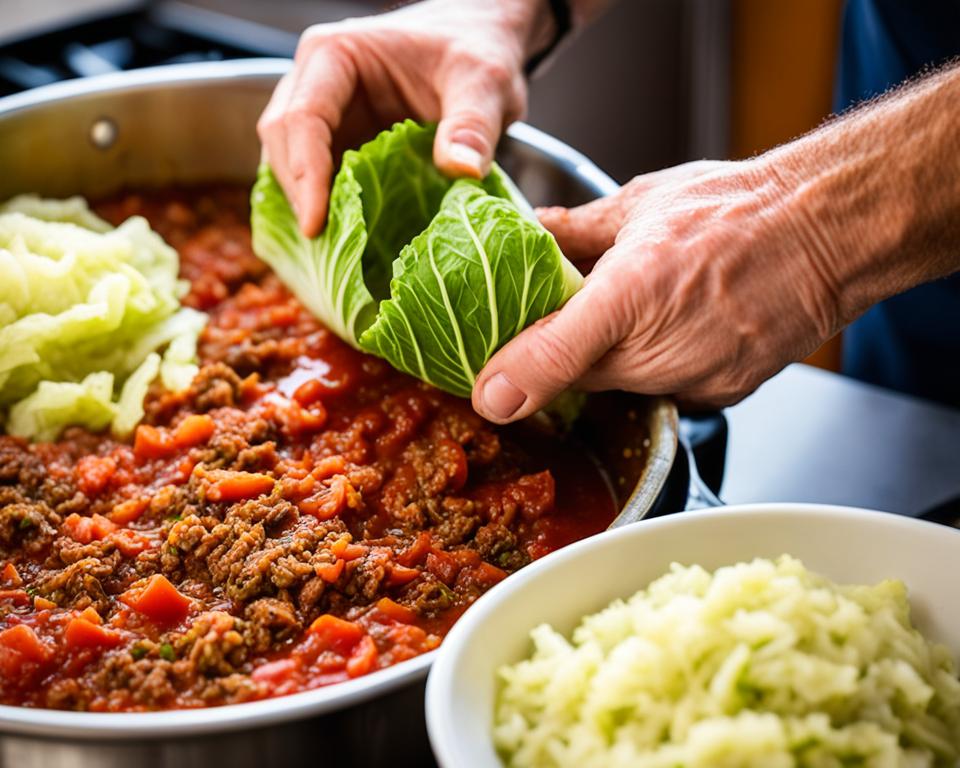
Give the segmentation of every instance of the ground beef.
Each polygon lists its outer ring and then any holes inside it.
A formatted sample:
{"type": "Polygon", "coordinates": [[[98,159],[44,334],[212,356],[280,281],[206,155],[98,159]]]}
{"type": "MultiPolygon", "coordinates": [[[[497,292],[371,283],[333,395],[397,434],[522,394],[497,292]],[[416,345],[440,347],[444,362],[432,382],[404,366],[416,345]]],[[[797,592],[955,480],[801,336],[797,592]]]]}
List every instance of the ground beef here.
{"type": "Polygon", "coordinates": [[[101,558],[89,557],[77,560],[63,567],[54,568],[44,572],[36,581],[35,586],[36,593],[64,608],[74,608],[80,610],[92,606],[103,618],[111,611],[112,603],[102,585],[114,574],[120,559],[119,553],[113,552],[109,555],[101,558]]]}
{"type": "Polygon", "coordinates": [[[421,578],[408,592],[405,597],[405,602],[409,605],[418,613],[425,616],[434,616],[450,607],[456,601],[456,596],[450,588],[432,574],[428,574],[421,578]]]}
{"type": "Polygon", "coordinates": [[[274,644],[292,639],[300,633],[302,625],[297,615],[296,609],[289,601],[272,598],[261,598],[247,605],[244,615],[247,621],[247,627],[245,631],[245,642],[252,651],[259,653],[269,650],[274,644]]]}
{"type": "Polygon", "coordinates": [[[201,614],[184,634],[173,641],[173,648],[178,658],[186,661],[191,669],[206,677],[214,677],[232,674],[242,668],[248,656],[248,648],[244,641],[245,622],[223,611],[212,611],[201,614]]]}
{"type": "Polygon", "coordinates": [[[56,528],[62,519],[44,502],[13,501],[10,497],[21,499],[21,494],[14,492],[5,498],[5,491],[13,490],[0,487],[0,556],[9,556],[16,552],[21,551],[29,555],[36,555],[46,551],[56,535],[56,528]]]}
{"type": "Polygon", "coordinates": [[[188,397],[197,412],[205,412],[218,408],[231,407],[238,403],[241,380],[233,368],[221,362],[214,362],[202,366],[194,379],[189,391],[188,397]]]}
{"type": "Polygon", "coordinates": [[[247,600],[260,596],[273,596],[280,590],[294,592],[314,576],[316,565],[334,562],[336,558],[329,552],[330,544],[348,532],[341,521],[333,520],[322,523],[309,516],[301,516],[295,504],[279,498],[250,501],[230,507],[222,520],[214,516],[191,515],[173,524],[166,540],[167,550],[174,553],[164,565],[166,571],[177,572],[181,567],[194,578],[208,579],[215,586],[222,587],[229,597],[236,600],[247,600]]]}
{"type": "Polygon", "coordinates": [[[431,530],[434,537],[442,546],[447,548],[462,544],[470,538],[481,524],[480,518],[476,510],[476,505],[472,500],[454,497],[449,497],[442,500],[440,507],[439,522],[431,530]]]}
{"type": "MultiPolygon", "coordinates": [[[[149,708],[160,708],[174,700],[183,681],[179,679],[173,662],[157,657],[157,646],[147,649],[147,643],[137,647],[151,655],[137,660],[127,651],[117,652],[108,655],[94,677],[96,687],[105,690],[112,691],[131,692],[134,703],[149,708]]],[[[72,708],[77,708],[76,702],[72,708]]]]}
{"type": "Polygon", "coordinates": [[[0,485],[16,486],[24,495],[31,496],[40,485],[47,474],[42,460],[36,455],[28,450],[28,445],[24,439],[4,435],[0,435],[0,485]]]}

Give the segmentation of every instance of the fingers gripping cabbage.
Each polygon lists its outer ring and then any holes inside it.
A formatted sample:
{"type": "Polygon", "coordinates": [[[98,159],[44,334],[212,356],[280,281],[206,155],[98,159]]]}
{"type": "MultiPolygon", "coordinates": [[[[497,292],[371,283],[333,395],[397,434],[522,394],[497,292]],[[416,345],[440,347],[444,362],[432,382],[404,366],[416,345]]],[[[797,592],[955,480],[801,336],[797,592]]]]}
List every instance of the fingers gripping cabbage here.
{"type": "Polygon", "coordinates": [[[406,120],[355,151],[346,152],[332,190],[328,223],[321,235],[309,240],[300,233],[296,218],[268,164],[261,165],[252,197],[253,247],[315,315],[350,345],[388,360],[395,367],[454,394],[469,397],[478,372],[495,351],[530,324],[560,307],[582,285],[582,277],[563,255],[552,236],[536,220],[530,208],[506,174],[495,166],[484,181],[446,179],[432,163],[433,129],[406,120]]]}
{"type": "Polygon", "coordinates": [[[196,371],[196,340],[207,319],[201,312],[179,306],[187,285],[178,279],[178,256],[140,217],[133,217],[115,229],[91,212],[81,197],[58,202],[25,195],[0,206],[0,412],[9,433],[42,440],[55,439],[67,424],[80,424],[96,431],[110,426],[119,437],[130,433],[143,415],[143,400],[150,384],[158,375],[166,388],[175,390],[187,387],[196,371]]]}

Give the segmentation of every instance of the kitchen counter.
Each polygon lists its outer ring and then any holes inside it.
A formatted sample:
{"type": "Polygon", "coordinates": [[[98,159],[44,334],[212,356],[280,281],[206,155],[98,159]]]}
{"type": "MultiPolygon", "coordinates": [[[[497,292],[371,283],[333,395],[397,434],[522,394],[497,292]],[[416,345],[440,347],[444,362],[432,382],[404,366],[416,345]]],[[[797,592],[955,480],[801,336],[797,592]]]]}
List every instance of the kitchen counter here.
{"type": "Polygon", "coordinates": [[[960,411],[907,396],[800,364],[790,366],[762,386],[757,392],[727,411],[729,439],[722,498],[729,503],[768,501],[822,502],[868,507],[915,516],[937,504],[960,495],[960,411]]]}

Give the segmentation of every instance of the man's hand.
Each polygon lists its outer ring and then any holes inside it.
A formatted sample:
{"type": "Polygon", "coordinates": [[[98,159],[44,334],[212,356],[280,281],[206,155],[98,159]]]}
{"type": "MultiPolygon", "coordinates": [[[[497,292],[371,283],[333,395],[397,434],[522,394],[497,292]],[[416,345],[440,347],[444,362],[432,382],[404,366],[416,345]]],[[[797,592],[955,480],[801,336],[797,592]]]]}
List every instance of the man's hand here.
{"type": "Polygon", "coordinates": [[[802,358],[876,302],[918,284],[960,270],[960,66],[952,66],[762,156],[743,162],[695,163],[636,178],[614,196],[574,209],[544,209],[539,214],[568,256],[585,262],[600,257],[581,290],[560,310],[521,333],[488,361],[473,389],[473,407],[492,421],[508,422],[531,414],[569,386],[674,395],[703,405],[725,405],[739,400],[786,364],[802,358]]]}
{"type": "Polygon", "coordinates": [[[358,145],[393,123],[408,117],[439,122],[433,155],[438,168],[450,175],[480,178],[487,173],[501,131],[525,111],[526,88],[521,66],[528,56],[549,40],[551,25],[546,3],[541,0],[430,0],[386,14],[311,27],[302,34],[292,71],[281,80],[257,127],[270,163],[298,215],[303,233],[316,236],[325,222],[335,156],[358,145]]]}
{"type": "Polygon", "coordinates": [[[653,394],[668,393],[704,404],[727,404],[743,397],[788,362],[810,352],[837,329],[833,298],[817,265],[828,259],[819,240],[805,231],[780,204],[787,197],[773,174],[765,177],[756,163],[697,162],[636,178],[614,195],[574,209],[547,208],[539,216],[571,259],[589,261],[603,253],[581,290],[560,310],[523,332],[495,355],[481,373],[472,397],[476,410],[494,422],[512,421],[538,410],[570,385],[588,390],[621,389],[653,394]]]}

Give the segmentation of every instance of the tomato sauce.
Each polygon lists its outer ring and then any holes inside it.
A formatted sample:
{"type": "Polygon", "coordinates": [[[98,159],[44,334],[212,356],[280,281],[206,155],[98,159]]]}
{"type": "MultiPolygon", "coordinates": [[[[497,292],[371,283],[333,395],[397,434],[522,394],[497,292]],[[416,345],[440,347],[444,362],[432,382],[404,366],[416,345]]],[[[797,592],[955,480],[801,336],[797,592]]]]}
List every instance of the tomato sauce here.
{"type": "Polygon", "coordinates": [[[362,676],[434,649],[455,620],[487,589],[536,558],[605,528],[617,511],[608,481],[583,445],[528,423],[501,428],[483,421],[464,401],[422,384],[345,345],[315,320],[251,252],[245,189],[218,187],[131,193],[103,203],[97,210],[114,223],[141,214],[181,255],[181,273],[191,286],[183,302],[210,315],[199,345],[200,370],[189,390],[172,394],[155,385],[145,402],[146,418],[127,442],[70,428],[57,443],[31,445],[0,435],[0,703],[93,711],[135,711],[210,706],[282,695],[362,676]]]}

